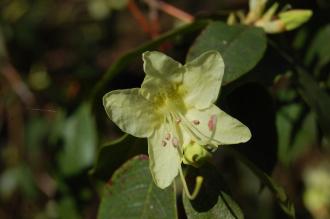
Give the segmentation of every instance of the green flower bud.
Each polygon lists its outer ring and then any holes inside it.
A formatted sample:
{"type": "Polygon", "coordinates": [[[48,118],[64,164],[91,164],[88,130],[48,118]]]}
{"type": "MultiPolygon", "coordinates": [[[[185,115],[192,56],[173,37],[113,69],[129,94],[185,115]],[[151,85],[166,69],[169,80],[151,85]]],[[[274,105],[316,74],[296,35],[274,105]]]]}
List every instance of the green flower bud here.
{"type": "Polygon", "coordinates": [[[294,29],[300,26],[304,23],[308,21],[312,15],[313,14],[311,10],[288,10],[290,11],[283,12],[278,15],[280,20],[282,21],[285,27],[285,29],[289,31],[294,29]]]}
{"type": "Polygon", "coordinates": [[[245,24],[251,24],[255,22],[255,21],[259,19],[264,11],[267,1],[268,0],[250,0],[249,3],[249,12],[245,20],[245,24]]]}
{"type": "Polygon", "coordinates": [[[190,144],[184,146],[183,161],[184,164],[188,164],[193,166],[198,167],[202,165],[204,161],[211,157],[211,153],[207,151],[204,147],[195,142],[191,142],[190,144]]]}
{"type": "Polygon", "coordinates": [[[236,17],[234,13],[230,13],[227,19],[227,24],[229,25],[233,25],[237,23],[236,17]]]}

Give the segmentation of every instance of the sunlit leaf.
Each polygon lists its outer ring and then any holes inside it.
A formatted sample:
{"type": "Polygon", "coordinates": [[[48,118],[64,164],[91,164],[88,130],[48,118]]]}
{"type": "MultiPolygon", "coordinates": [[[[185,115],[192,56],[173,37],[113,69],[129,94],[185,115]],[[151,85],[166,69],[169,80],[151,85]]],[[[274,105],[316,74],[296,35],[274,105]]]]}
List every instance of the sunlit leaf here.
{"type": "Polygon", "coordinates": [[[150,173],[148,157],[144,155],[139,155],[130,160],[117,170],[114,174],[111,179],[105,187],[98,213],[98,219],[117,218],[115,219],[155,218],[160,219],[177,218],[175,188],[173,184],[169,187],[163,190],[158,188],[154,183],[150,173]]]}
{"type": "Polygon", "coordinates": [[[225,72],[223,80],[223,85],[231,82],[242,76],[252,69],[261,59],[265,51],[267,44],[265,34],[263,30],[259,28],[244,26],[243,25],[229,26],[222,22],[213,22],[207,26],[207,27],[201,34],[191,48],[187,56],[187,61],[190,61],[202,53],[208,50],[216,50],[220,52],[224,60],[225,66],[225,72]]]}

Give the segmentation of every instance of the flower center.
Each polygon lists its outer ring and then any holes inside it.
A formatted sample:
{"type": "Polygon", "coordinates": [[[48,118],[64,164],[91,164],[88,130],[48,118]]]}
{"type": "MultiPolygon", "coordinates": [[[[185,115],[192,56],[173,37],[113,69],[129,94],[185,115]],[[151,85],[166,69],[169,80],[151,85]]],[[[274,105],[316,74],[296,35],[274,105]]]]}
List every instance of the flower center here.
{"type": "Polygon", "coordinates": [[[183,137],[188,134],[190,136],[188,140],[192,140],[201,145],[206,146],[210,144],[212,146],[212,141],[215,133],[217,121],[216,115],[211,115],[205,122],[197,118],[190,121],[185,116],[188,110],[186,105],[184,104],[183,97],[184,94],[180,91],[180,87],[170,84],[165,84],[158,88],[156,93],[154,93],[151,99],[154,104],[156,110],[159,114],[163,116],[165,127],[165,132],[161,143],[163,147],[171,146],[176,148],[182,153],[184,149],[183,146],[184,141],[183,137]],[[200,131],[201,126],[206,126],[207,133],[200,131]]]}

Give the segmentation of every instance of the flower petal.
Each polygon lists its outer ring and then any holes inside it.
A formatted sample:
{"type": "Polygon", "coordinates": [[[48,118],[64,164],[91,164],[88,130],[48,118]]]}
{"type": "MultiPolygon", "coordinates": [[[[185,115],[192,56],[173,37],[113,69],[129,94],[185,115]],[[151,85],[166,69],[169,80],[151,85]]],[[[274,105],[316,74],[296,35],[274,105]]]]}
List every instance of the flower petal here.
{"type": "Polygon", "coordinates": [[[154,51],[148,51],[143,53],[143,57],[144,65],[143,65],[146,75],[151,76],[155,78],[161,78],[166,81],[175,82],[181,82],[182,78],[182,64],[174,60],[170,57],[160,52],[154,51]]]}
{"type": "Polygon", "coordinates": [[[174,179],[177,175],[181,164],[181,159],[180,154],[177,147],[173,147],[172,140],[166,141],[166,132],[165,125],[161,125],[159,129],[155,130],[152,136],[148,138],[148,150],[150,161],[150,170],[152,174],[154,181],[158,187],[163,188],[161,189],[168,187],[172,183],[174,179]]]}
{"type": "Polygon", "coordinates": [[[189,106],[193,106],[199,109],[203,109],[208,108],[211,104],[215,102],[218,96],[224,72],[224,63],[222,58],[220,54],[216,51],[209,51],[204,53],[195,59],[185,65],[187,71],[184,73],[182,86],[184,98],[185,103],[189,106]]]}
{"type": "Polygon", "coordinates": [[[143,53],[144,69],[146,76],[141,86],[140,94],[146,98],[146,99],[154,101],[154,97],[158,96],[162,93],[169,93],[173,92],[176,88],[182,81],[184,69],[180,63],[160,52],[155,51],[149,52],[150,51],[143,53]]]}
{"type": "Polygon", "coordinates": [[[116,90],[112,91],[104,95],[103,100],[103,104],[109,118],[122,130],[134,136],[139,137],[148,137],[152,135],[154,130],[161,123],[161,116],[154,112],[152,105],[138,93],[139,89],[137,88],[132,88],[134,89],[116,90]]]}
{"type": "Polygon", "coordinates": [[[249,0],[249,9],[250,11],[254,11],[262,9],[264,9],[265,6],[267,2],[267,0],[249,0]]]}
{"type": "Polygon", "coordinates": [[[236,119],[227,114],[216,106],[214,105],[209,108],[202,110],[200,110],[193,108],[190,109],[185,116],[188,121],[191,125],[191,129],[192,129],[197,139],[196,140],[201,142],[205,144],[217,145],[221,145],[234,144],[246,142],[251,138],[251,133],[249,129],[242,123],[236,119]]]}

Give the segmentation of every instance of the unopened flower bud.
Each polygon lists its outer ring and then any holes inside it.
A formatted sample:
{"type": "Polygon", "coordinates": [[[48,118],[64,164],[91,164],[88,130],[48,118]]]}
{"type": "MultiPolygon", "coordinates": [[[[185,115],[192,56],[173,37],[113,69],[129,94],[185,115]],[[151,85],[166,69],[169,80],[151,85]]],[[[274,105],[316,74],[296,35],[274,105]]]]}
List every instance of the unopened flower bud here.
{"type": "Polygon", "coordinates": [[[311,10],[291,10],[280,13],[279,15],[278,15],[281,22],[283,22],[284,25],[286,30],[289,31],[294,29],[300,26],[304,23],[308,21],[312,15],[313,14],[311,10]]]}
{"type": "Polygon", "coordinates": [[[236,17],[234,13],[230,13],[227,19],[227,24],[229,25],[233,25],[237,23],[236,17]]]}
{"type": "Polygon", "coordinates": [[[208,158],[211,157],[211,153],[207,151],[204,147],[195,142],[192,142],[187,145],[184,146],[183,161],[184,164],[188,164],[197,167],[201,166],[204,161],[208,158]]]}
{"type": "Polygon", "coordinates": [[[254,23],[255,21],[259,19],[264,11],[267,0],[250,0],[249,3],[249,12],[246,18],[245,23],[248,24],[254,23]]]}

